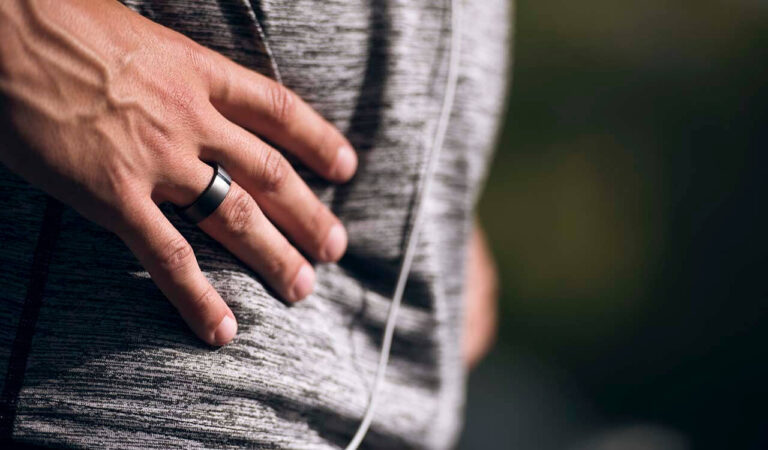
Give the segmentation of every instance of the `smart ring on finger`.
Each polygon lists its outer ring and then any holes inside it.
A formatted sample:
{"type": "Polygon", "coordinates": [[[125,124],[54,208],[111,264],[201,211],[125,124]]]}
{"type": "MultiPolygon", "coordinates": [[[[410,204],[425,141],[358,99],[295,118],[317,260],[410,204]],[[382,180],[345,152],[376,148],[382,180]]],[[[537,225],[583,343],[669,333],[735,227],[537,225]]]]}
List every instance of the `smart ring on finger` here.
{"type": "Polygon", "coordinates": [[[231,178],[227,172],[216,163],[206,163],[213,167],[214,173],[212,179],[206,188],[193,203],[183,207],[175,207],[176,212],[184,219],[191,223],[196,224],[208,217],[221,205],[230,189],[231,183],[231,178]]]}

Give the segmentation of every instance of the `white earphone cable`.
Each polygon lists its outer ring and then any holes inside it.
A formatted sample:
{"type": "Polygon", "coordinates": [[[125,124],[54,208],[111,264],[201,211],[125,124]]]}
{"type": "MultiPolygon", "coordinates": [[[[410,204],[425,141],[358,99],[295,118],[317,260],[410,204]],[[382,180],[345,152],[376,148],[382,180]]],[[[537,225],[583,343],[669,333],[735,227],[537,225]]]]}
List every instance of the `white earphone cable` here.
{"type": "Polygon", "coordinates": [[[445,94],[433,142],[428,154],[426,168],[417,196],[414,221],[407,238],[407,244],[387,318],[380,356],[375,378],[371,391],[368,405],[363,418],[353,438],[347,446],[347,450],[356,450],[362,442],[371,424],[382,382],[387,368],[396,321],[406,284],[410,271],[418,240],[418,235],[425,215],[423,205],[424,199],[428,197],[432,181],[434,177],[438,160],[442,149],[452,109],[457,85],[459,64],[461,49],[461,0],[451,0],[451,34],[449,63],[445,94]]]}

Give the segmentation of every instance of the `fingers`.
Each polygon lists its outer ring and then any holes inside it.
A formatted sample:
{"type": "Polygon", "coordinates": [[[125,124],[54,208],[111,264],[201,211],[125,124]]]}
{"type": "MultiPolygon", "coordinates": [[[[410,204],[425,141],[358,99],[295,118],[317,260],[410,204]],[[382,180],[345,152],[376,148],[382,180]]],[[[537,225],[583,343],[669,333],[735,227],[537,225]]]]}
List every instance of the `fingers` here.
{"type": "Polygon", "coordinates": [[[237,325],[235,317],[227,305],[206,279],[199,267],[193,251],[189,244],[165,217],[155,204],[148,200],[145,204],[139,207],[130,214],[130,224],[123,230],[118,233],[148,272],[158,287],[178,310],[183,318],[198,337],[212,345],[223,345],[231,341],[237,332],[237,325]]]}
{"type": "Polygon", "coordinates": [[[210,87],[211,102],[223,115],[233,122],[261,136],[292,153],[315,172],[332,181],[341,182],[347,181],[353,176],[358,164],[357,156],[349,143],[340,132],[295,94],[280,84],[264,76],[249,70],[212,51],[207,52],[211,60],[210,87]]]}
{"type": "Polygon", "coordinates": [[[204,148],[201,158],[219,162],[255,199],[271,220],[279,227],[301,248],[314,258],[323,261],[338,261],[345,251],[347,244],[347,234],[339,219],[319,200],[280,153],[242,128],[221,117],[212,128],[216,130],[204,148]]]}
{"type": "MultiPolygon", "coordinates": [[[[265,279],[267,284],[288,302],[296,302],[308,296],[314,288],[315,274],[311,266],[306,260],[276,228],[264,214],[251,196],[234,181],[224,199],[211,215],[198,223],[200,228],[223,245],[237,257],[265,279]]],[[[162,197],[178,205],[187,205],[192,203],[209,184],[214,170],[210,166],[195,158],[195,162],[181,166],[174,174],[174,179],[166,180],[160,185],[156,187],[156,191],[167,191],[169,195],[162,197]]]]}
{"type": "Polygon", "coordinates": [[[306,260],[270,222],[261,211],[252,197],[239,186],[234,181],[223,203],[208,217],[198,224],[204,231],[223,245],[242,261],[263,277],[269,286],[278,292],[281,297],[290,302],[296,302],[308,296],[314,288],[315,274],[311,266],[306,260]]]}

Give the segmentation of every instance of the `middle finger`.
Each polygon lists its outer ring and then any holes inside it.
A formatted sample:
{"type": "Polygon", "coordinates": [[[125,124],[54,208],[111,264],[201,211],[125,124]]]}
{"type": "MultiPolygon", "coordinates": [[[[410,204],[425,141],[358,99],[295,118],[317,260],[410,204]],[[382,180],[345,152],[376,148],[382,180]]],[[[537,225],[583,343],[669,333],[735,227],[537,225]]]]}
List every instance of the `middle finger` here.
{"type": "Polygon", "coordinates": [[[263,214],[251,196],[233,181],[230,189],[221,205],[209,216],[198,223],[200,228],[223,245],[237,257],[262,276],[268,284],[289,302],[296,302],[308,296],[313,290],[315,279],[314,270],[306,260],[274,226],[263,214]]]}
{"type": "Polygon", "coordinates": [[[347,234],[339,219],[322,203],[279,152],[246,130],[220,116],[218,122],[213,128],[212,134],[203,145],[201,159],[216,161],[226,168],[231,175],[258,203],[271,220],[278,226],[295,242],[311,256],[321,261],[336,261],[342,257],[347,245],[347,234]]]}

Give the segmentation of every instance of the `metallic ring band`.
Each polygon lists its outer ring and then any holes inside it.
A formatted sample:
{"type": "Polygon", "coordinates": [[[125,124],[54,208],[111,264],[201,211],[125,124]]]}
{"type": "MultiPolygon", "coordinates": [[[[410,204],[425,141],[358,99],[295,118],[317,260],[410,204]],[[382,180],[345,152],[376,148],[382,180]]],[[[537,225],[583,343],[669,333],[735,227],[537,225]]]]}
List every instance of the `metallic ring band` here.
{"type": "Polygon", "coordinates": [[[230,189],[231,183],[231,178],[224,169],[215,163],[207,163],[214,168],[214,175],[208,186],[192,204],[182,207],[175,207],[176,211],[182,218],[191,223],[196,224],[208,217],[221,205],[230,189]]]}

